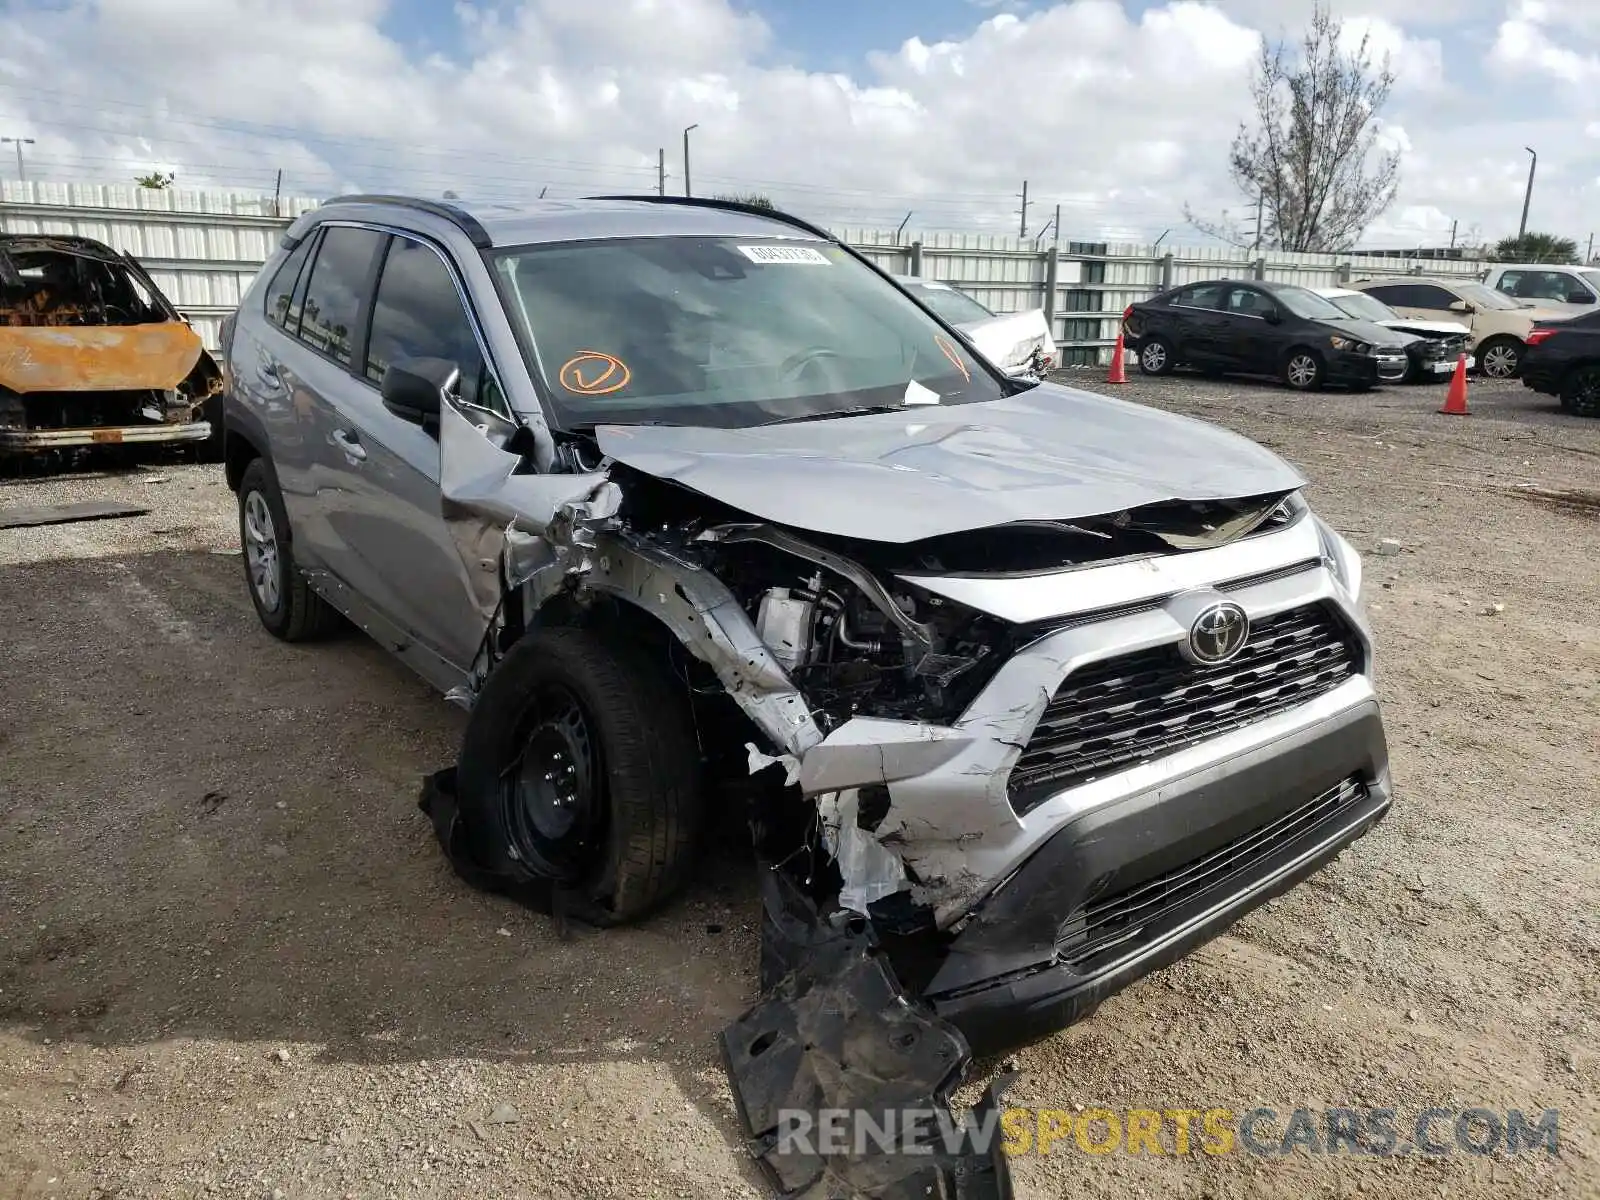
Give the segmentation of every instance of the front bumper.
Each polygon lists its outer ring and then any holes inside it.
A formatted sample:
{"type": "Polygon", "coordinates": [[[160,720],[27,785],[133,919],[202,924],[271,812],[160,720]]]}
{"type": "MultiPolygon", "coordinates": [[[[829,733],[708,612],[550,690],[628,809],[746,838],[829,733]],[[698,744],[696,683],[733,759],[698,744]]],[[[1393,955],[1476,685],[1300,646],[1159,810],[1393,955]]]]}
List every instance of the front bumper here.
{"type": "Polygon", "coordinates": [[[960,1028],[978,1054],[997,1053],[1039,1039],[1089,1014],[1108,995],[1215,937],[1249,911],[1307,878],[1379,821],[1391,804],[1386,745],[1377,703],[1370,700],[1175,782],[1124,797],[1066,824],[965,924],[925,995],[937,1014],[960,1028]]]}
{"type": "Polygon", "coordinates": [[[1348,351],[1329,351],[1325,358],[1325,382],[1336,385],[1355,386],[1372,386],[1380,381],[1379,363],[1376,356],[1348,351]]]}
{"type": "Polygon", "coordinates": [[[0,451],[27,451],[108,445],[203,442],[211,436],[211,425],[205,421],[183,423],[34,430],[0,428],[0,451]]]}
{"type": "Polygon", "coordinates": [[[799,758],[799,784],[819,805],[850,895],[858,903],[906,890],[932,917],[947,950],[923,992],[979,1042],[1014,1025],[1028,1037],[1074,1019],[1106,993],[1211,935],[1242,912],[1311,870],[1372,822],[1388,802],[1387,756],[1371,674],[1371,640],[1363,614],[1327,562],[1315,521],[1307,517],[1285,529],[1216,549],[1051,574],[1004,579],[910,577],[911,582],[1014,623],[1052,628],[1004,663],[962,716],[949,726],[859,717],[842,725],[799,758]],[[1198,589],[1219,592],[1243,607],[1253,623],[1315,605],[1334,612],[1356,645],[1354,672],[1329,690],[1175,748],[1013,806],[1008,782],[1052,698],[1075,670],[1182,641],[1188,629],[1184,606],[1198,589]],[[1094,963],[1081,979],[1056,974],[1058,937],[1083,902],[1190,862],[1350,777],[1361,780],[1370,812],[1352,816],[1347,830],[1323,829],[1207,892],[1204,919],[1192,915],[1126,948],[1130,957],[1094,963]]]}

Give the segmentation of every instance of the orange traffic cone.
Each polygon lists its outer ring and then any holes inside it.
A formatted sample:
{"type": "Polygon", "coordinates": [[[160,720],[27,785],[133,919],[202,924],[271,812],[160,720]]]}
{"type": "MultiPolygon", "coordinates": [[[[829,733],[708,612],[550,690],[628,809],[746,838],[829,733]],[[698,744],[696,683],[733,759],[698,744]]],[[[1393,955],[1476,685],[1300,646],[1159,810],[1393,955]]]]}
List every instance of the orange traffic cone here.
{"type": "Polygon", "coordinates": [[[1123,333],[1120,329],[1116,338],[1106,383],[1113,384],[1124,384],[1128,382],[1125,370],[1125,346],[1123,333]]]}
{"type": "Polygon", "coordinates": [[[1463,352],[1458,358],[1458,362],[1444,404],[1438,412],[1450,415],[1468,415],[1466,371],[1467,356],[1463,352]]]}

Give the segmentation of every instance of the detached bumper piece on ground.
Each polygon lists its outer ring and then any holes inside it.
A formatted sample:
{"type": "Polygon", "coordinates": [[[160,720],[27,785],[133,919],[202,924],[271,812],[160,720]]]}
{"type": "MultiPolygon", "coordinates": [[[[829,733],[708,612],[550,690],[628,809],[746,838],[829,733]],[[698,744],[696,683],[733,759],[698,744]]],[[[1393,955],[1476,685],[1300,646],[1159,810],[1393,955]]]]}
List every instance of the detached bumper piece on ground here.
{"type": "MultiPolygon", "coordinates": [[[[1013,1200],[1014,1194],[998,1128],[998,1091],[1007,1079],[990,1086],[965,1121],[953,1115],[949,1095],[963,1080],[972,1054],[957,1029],[910,1000],[862,919],[838,927],[824,920],[787,877],[771,869],[763,871],[762,999],[721,1034],[724,1063],[752,1152],[784,1200],[1013,1200]],[[853,1127],[844,1137],[848,1153],[820,1153],[835,1147],[817,1137],[823,1114],[832,1109],[862,1114],[875,1123],[872,1136],[857,1140],[853,1127]],[[784,1138],[784,1120],[800,1113],[810,1124],[800,1137],[784,1138]],[[909,1114],[935,1114],[909,1133],[904,1118],[909,1114]],[[892,1132],[897,1141],[877,1137],[877,1128],[892,1132]]],[[[470,885],[554,914],[562,938],[570,936],[562,890],[527,874],[491,871],[475,860],[455,795],[456,771],[450,767],[424,779],[419,802],[456,873],[470,885]]]]}

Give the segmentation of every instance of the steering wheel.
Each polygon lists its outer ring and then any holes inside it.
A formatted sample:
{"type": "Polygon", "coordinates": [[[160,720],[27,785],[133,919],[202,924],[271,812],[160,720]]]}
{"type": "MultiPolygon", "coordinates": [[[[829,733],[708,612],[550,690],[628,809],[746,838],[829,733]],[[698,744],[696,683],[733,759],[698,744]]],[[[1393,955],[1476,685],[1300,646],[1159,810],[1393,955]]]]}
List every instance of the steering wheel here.
{"type": "Polygon", "coordinates": [[[802,350],[784,360],[779,367],[780,374],[785,381],[797,381],[807,368],[830,359],[838,359],[842,357],[836,350],[822,346],[814,346],[802,350]]]}

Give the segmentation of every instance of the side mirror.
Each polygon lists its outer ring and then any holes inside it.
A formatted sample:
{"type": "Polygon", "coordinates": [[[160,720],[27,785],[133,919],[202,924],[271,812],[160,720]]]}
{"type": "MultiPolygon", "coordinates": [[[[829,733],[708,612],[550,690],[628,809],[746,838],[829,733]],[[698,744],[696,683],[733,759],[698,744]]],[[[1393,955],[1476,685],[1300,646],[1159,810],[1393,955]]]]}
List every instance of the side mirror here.
{"type": "Polygon", "coordinates": [[[1580,305],[1589,305],[1595,303],[1595,298],[1592,294],[1585,290],[1574,290],[1567,295],[1566,299],[1566,303],[1580,305]]]}
{"type": "Polygon", "coordinates": [[[461,373],[455,362],[437,358],[413,358],[400,360],[387,367],[381,382],[381,395],[384,405],[390,412],[404,420],[426,427],[437,424],[444,395],[456,388],[461,373]]]}
{"type": "Polygon", "coordinates": [[[1265,310],[1261,315],[1263,320],[1267,323],[1273,325],[1280,325],[1283,320],[1281,312],[1275,308],[1265,310]]]}
{"type": "Polygon", "coordinates": [[[1473,305],[1466,301],[1462,300],[1456,300],[1451,303],[1449,307],[1451,312],[1470,314],[1476,311],[1473,305]]]}

